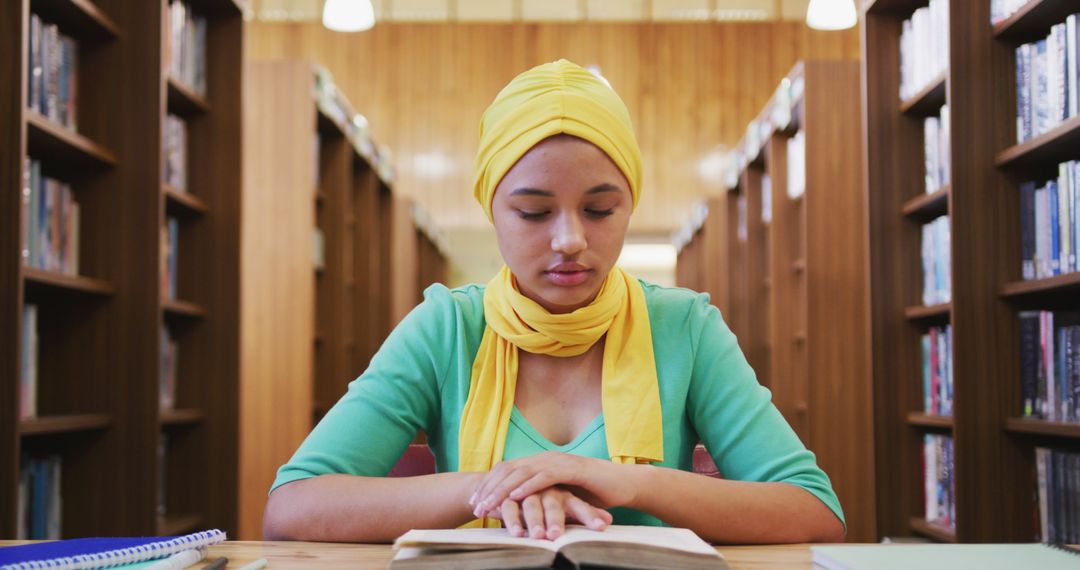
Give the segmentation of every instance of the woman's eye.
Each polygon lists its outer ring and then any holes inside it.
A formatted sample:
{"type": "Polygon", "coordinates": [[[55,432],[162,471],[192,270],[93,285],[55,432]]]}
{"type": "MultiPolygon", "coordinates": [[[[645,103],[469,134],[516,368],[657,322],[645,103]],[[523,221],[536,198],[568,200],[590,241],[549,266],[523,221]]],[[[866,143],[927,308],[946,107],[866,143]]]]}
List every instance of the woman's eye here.
{"type": "Polygon", "coordinates": [[[518,210],[519,218],[529,221],[538,221],[542,219],[547,216],[548,212],[546,211],[532,211],[518,210]]]}
{"type": "Polygon", "coordinates": [[[609,216],[614,213],[614,208],[604,209],[606,210],[592,209],[586,209],[586,213],[590,216],[596,218],[601,218],[609,216]]]}

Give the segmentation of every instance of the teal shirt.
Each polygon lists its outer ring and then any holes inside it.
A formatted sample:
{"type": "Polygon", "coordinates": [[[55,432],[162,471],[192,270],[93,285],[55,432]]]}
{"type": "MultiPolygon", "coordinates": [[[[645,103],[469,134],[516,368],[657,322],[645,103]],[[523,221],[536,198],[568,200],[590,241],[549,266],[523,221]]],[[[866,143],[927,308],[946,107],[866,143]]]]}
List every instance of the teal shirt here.
{"type": "MultiPolygon", "coordinates": [[[[420,429],[426,432],[439,472],[458,471],[458,437],[461,414],[468,396],[472,365],[484,333],[483,286],[471,285],[451,290],[435,284],[424,291],[425,300],[394,329],[362,375],[350,384],[346,394],[334,405],[278,473],[271,490],[298,479],[333,473],[385,477],[420,429]]],[[[826,475],[772,403],[770,391],[758,383],[735,338],[706,294],[642,282],[650,320],[663,419],[664,467],[692,471],[692,450],[699,440],[705,444],[725,479],[764,482],[783,482],[798,486],[816,496],[843,521],[842,509],[826,475]]],[[[551,450],[609,460],[602,414],[567,445],[554,445],[537,432],[515,407],[508,428],[503,459],[512,459],[551,450]]],[[[613,509],[616,524],[664,524],[653,516],[628,509],[613,509]]]]}

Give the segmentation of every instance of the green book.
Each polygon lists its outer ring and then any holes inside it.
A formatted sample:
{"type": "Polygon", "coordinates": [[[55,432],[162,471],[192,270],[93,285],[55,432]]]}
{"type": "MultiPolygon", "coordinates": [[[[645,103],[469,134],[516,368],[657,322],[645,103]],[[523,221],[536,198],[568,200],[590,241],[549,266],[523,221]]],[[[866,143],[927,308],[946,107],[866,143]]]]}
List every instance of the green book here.
{"type": "Polygon", "coordinates": [[[895,570],[916,568],[920,570],[987,570],[1027,568],[1037,568],[1041,570],[1070,569],[1075,570],[1080,567],[1080,553],[1065,547],[1037,544],[907,544],[815,546],[811,549],[814,566],[834,570],[895,570]]]}

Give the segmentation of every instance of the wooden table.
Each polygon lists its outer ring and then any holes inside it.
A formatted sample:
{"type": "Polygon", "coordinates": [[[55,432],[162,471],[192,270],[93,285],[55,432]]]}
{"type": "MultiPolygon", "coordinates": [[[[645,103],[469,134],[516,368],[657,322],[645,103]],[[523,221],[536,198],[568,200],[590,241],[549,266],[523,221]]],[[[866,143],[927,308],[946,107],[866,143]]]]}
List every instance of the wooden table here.
{"type": "MultiPolygon", "coordinates": [[[[268,560],[267,570],[347,569],[353,570],[385,569],[394,554],[389,545],[293,542],[229,541],[209,548],[207,561],[193,568],[203,568],[219,556],[228,557],[227,569],[236,569],[262,557],[268,560]]],[[[784,569],[795,568],[807,570],[811,568],[809,544],[762,546],[722,546],[718,548],[733,570],[764,569],[784,569]]],[[[0,547],[25,543],[29,541],[0,540],[0,547]]]]}
{"type": "MultiPolygon", "coordinates": [[[[374,545],[298,542],[249,542],[238,541],[225,543],[209,548],[208,562],[221,555],[229,558],[228,568],[237,568],[259,558],[268,559],[267,570],[298,570],[338,568],[356,570],[386,568],[393,555],[390,545],[374,545]]],[[[806,570],[812,568],[808,544],[797,545],[717,547],[733,570],[756,569],[797,568],[806,570]]]]}

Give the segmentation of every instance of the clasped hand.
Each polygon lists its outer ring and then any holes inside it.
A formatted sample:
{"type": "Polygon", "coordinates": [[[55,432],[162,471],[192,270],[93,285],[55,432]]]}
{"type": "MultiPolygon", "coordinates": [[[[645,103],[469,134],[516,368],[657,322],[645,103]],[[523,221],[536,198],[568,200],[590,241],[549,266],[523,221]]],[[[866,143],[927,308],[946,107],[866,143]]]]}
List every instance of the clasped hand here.
{"type": "Polygon", "coordinates": [[[556,452],[546,452],[541,454],[499,463],[483,476],[469,501],[477,518],[488,516],[501,519],[504,525],[513,536],[524,536],[527,529],[531,538],[554,539],[561,535],[568,519],[573,519],[593,530],[602,530],[612,523],[612,515],[605,509],[628,504],[634,499],[635,491],[624,470],[632,467],[601,460],[556,452]]]}

